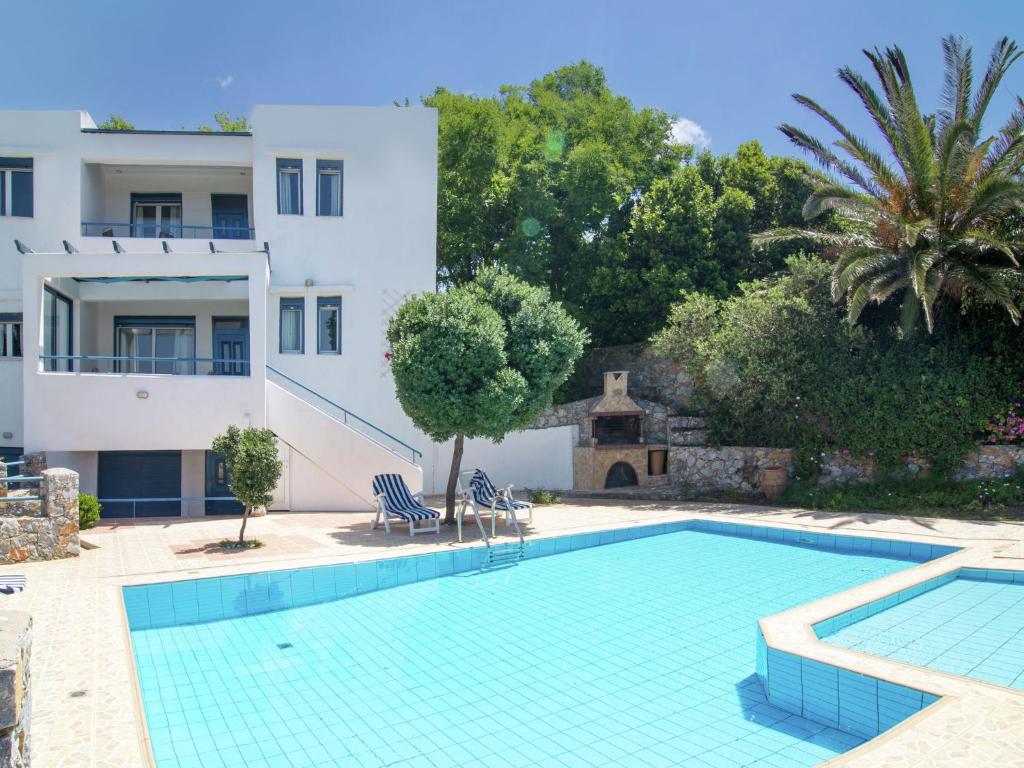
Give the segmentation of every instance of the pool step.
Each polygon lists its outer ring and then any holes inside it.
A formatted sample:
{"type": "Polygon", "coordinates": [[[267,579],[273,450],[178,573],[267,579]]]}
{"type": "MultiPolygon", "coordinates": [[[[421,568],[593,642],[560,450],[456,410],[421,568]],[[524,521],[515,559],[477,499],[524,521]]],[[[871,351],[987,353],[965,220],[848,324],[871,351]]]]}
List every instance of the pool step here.
{"type": "Polygon", "coordinates": [[[520,542],[515,544],[510,544],[490,546],[481,568],[497,567],[514,564],[524,559],[525,555],[523,544],[520,542]]]}

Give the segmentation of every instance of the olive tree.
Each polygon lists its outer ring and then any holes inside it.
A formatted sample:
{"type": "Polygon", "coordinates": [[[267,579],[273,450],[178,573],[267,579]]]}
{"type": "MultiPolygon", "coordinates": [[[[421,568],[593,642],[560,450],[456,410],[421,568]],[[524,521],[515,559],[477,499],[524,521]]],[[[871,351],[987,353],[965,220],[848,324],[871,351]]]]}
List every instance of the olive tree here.
{"type": "Polygon", "coordinates": [[[252,427],[243,429],[231,424],[225,432],[214,438],[211,449],[224,457],[229,479],[228,484],[232,493],[244,507],[238,545],[243,545],[247,519],[253,509],[268,506],[272,500],[272,495],[282,475],[283,465],[279,458],[276,440],[272,430],[252,427]]]}
{"type": "Polygon", "coordinates": [[[387,333],[392,353],[392,367],[398,399],[413,423],[438,443],[454,438],[453,458],[446,490],[446,523],[454,521],[455,491],[466,437],[483,437],[499,443],[509,432],[526,428],[551,404],[553,393],[570,375],[589,337],[549,294],[547,289],[530,286],[499,269],[482,269],[473,281],[441,293],[428,293],[406,299],[391,320],[387,333]]]}

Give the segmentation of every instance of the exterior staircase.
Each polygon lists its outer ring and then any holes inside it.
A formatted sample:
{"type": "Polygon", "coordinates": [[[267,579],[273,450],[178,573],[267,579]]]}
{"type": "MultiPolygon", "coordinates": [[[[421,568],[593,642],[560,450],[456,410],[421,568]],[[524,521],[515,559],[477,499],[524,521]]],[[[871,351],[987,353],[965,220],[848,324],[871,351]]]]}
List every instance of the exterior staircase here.
{"type": "Polygon", "coordinates": [[[668,420],[670,444],[674,446],[707,446],[707,432],[704,418],[699,416],[670,416],[668,420]]]}
{"type": "Polygon", "coordinates": [[[340,485],[349,496],[337,500],[340,504],[353,510],[372,510],[375,506],[371,488],[373,475],[384,473],[396,473],[401,475],[409,487],[415,490],[423,487],[422,469],[419,464],[419,451],[269,365],[266,386],[267,427],[294,451],[304,456],[340,485]]]}

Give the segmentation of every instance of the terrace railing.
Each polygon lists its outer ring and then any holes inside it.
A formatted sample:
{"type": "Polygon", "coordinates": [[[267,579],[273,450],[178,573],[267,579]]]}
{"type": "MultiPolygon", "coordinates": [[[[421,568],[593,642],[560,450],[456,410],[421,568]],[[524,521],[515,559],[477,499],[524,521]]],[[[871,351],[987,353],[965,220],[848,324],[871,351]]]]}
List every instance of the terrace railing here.
{"type": "Polygon", "coordinates": [[[82,235],[94,237],[145,238],[173,239],[177,238],[206,239],[229,239],[250,240],[255,239],[255,229],[251,227],[209,226],[196,225],[108,222],[82,222],[82,235]]]}
{"type": "Polygon", "coordinates": [[[20,468],[25,466],[26,462],[22,461],[6,462],[0,462],[0,503],[15,503],[42,500],[40,485],[43,479],[42,475],[35,476],[19,474],[20,468]]]}
{"type": "Polygon", "coordinates": [[[67,372],[87,374],[175,375],[196,376],[209,375],[246,376],[250,374],[249,360],[237,359],[182,357],[148,357],[85,355],[39,355],[47,372],[67,372]]]}
{"type": "Polygon", "coordinates": [[[98,498],[99,503],[103,506],[102,515],[103,519],[110,518],[134,519],[141,518],[191,516],[200,516],[207,511],[209,501],[220,507],[220,511],[213,513],[219,515],[242,514],[243,509],[234,496],[178,496],[180,497],[128,498],[98,498]]]}

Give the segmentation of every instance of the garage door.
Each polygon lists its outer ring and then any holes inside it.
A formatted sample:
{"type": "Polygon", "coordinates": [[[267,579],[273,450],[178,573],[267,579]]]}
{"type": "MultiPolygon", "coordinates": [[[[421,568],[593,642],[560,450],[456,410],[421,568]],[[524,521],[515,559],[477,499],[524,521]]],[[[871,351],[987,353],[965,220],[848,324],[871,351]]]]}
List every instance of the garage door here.
{"type": "Polygon", "coordinates": [[[98,489],[102,506],[101,513],[102,518],[180,516],[181,506],[177,499],[181,496],[181,451],[121,452],[99,452],[98,473],[98,489]]]}

